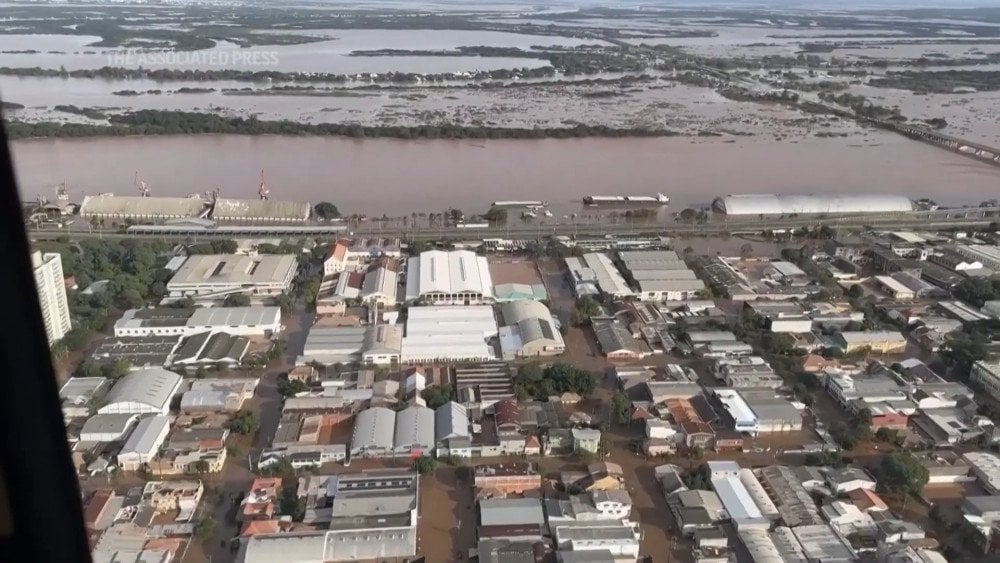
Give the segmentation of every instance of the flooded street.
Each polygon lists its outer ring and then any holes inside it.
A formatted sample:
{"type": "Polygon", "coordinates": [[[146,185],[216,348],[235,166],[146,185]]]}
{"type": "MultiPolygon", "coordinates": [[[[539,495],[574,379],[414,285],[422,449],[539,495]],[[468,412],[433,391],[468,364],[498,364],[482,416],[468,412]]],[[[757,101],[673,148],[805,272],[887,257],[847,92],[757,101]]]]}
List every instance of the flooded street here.
{"type": "Polygon", "coordinates": [[[454,206],[472,213],[483,211],[495,199],[542,199],[558,214],[583,211],[579,200],[587,194],[668,194],[673,212],[727,193],[881,193],[933,198],[944,204],[975,203],[998,194],[1000,169],[947,151],[881,131],[866,130],[864,136],[776,141],[760,138],[661,138],[459,141],[250,136],[196,136],[26,140],[12,143],[23,198],[31,198],[65,182],[74,201],[87,193],[110,192],[132,194],[134,174],[137,170],[157,195],[186,195],[220,187],[228,197],[256,197],[259,170],[265,169],[273,198],[333,202],[345,213],[392,214],[440,211],[454,206]]]}

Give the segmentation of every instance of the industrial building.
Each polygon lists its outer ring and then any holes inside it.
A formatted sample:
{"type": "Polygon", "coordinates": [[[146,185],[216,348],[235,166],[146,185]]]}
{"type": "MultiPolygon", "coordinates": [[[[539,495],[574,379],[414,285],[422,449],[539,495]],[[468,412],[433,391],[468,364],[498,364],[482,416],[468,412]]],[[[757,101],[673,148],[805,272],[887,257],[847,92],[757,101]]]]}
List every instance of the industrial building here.
{"type": "Polygon", "coordinates": [[[160,223],[172,219],[201,218],[206,216],[208,211],[205,201],[200,196],[180,197],[161,197],[117,196],[107,193],[93,196],[86,196],[80,206],[80,215],[86,220],[107,221],[112,223],[130,221],[160,223]]]}
{"type": "Polygon", "coordinates": [[[126,310],[120,319],[115,322],[114,333],[115,337],[188,336],[201,332],[224,332],[237,336],[262,336],[269,337],[281,331],[281,312],[279,307],[252,306],[248,307],[205,307],[193,309],[182,309],[169,307],[134,309],[126,310]]]}
{"type": "Polygon", "coordinates": [[[898,213],[913,211],[913,203],[905,196],[863,194],[859,195],[795,195],[769,194],[749,195],[731,195],[715,199],[712,207],[718,212],[729,216],[778,215],[798,214],[802,215],[868,213],[898,213]]]}
{"type": "MultiPolygon", "coordinates": [[[[755,475],[768,494],[775,502],[782,520],[786,526],[793,527],[804,525],[810,525],[821,524],[823,521],[815,502],[804,484],[814,478],[798,474],[800,471],[811,469],[806,467],[792,467],[775,465],[755,470],[755,475]]],[[[818,485],[823,486],[822,475],[818,475],[818,485]]]]}
{"type": "Polygon", "coordinates": [[[599,296],[601,291],[598,285],[597,277],[593,269],[584,263],[582,258],[572,257],[566,257],[565,261],[567,268],[569,282],[573,288],[576,298],[599,296]]]}
{"type": "Polygon", "coordinates": [[[391,457],[393,450],[393,438],[395,430],[396,412],[383,407],[374,407],[359,412],[356,417],[351,442],[351,457],[391,457]]]}
{"type": "Polygon", "coordinates": [[[592,276],[593,282],[602,293],[618,298],[630,296],[635,294],[609,256],[605,253],[595,252],[584,254],[581,259],[586,267],[586,271],[577,271],[581,276],[585,273],[592,276]]]}
{"type": "Polygon", "coordinates": [[[490,341],[496,341],[499,331],[492,307],[487,305],[454,305],[444,306],[409,307],[407,314],[406,328],[401,345],[401,363],[455,362],[464,361],[488,361],[496,359],[495,347],[490,341]]]}
{"type": "Polygon", "coordinates": [[[798,431],[803,427],[802,416],[787,400],[777,397],[773,391],[766,389],[717,389],[713,392],[733,422],[735,430],[755,437],[762,433],[798,431]]]}
{"type": "Polygon", "coordinates": [[[169,413],[171,400],[178,393],[183,381],[180,375],[160,368],[146,368],[129,373],[120,379],[114,386],[108,394],[106,403],[97,412],[101,414],[158,414],[165,415],[169,413]]]}
{"type": "Polygon", "coordinates": [[[62,339],[72,328],[63,273],[61,254],[55,253],[43,253],[35,251],[31,256],[33,270],[38,298],[48,342],[51,345],[62,339]]]}
{"type": "Polygon", "coordinates": [[[737,530],[745,528],[758,528],[766,530],[770,527],[771,523],[763,514],[739,476],[725,476],[711,479],[712,486],[737,530]]]}
{"type": "Polygon", "coordinates": [[[636,294],[641,301],[683,300],[689,299],[705,289],[705,285],[674,251],[662,251],[647,250],[643,251],[620,251],[618,255],[624,271],[637,288],[636,294]]]}
{"type": "Polygon", "coordinates": [[[72,377],[60,388],[59,395],[62,406],[63,415],[66,420],[90,416],[101,399],[111,386],[111,380],[101,377],[72,377]]]}
{"type": "Polygon", "coordinates": [[[124,471],[136,471],[154,459],[169,433],[171,421],[170,416],[156,415],[142,418],[136,426],[118,454],[117,458],[118,464],[124,471]]]}
{"type": "Polygon", "coordinates": [[[188,335],[200,332],[224,332],[236,336],[260,336],[269,337],[281,332],[281,311],[279,307],[256,306],[248,307],[232,307],[210,308],[204,307],[195,309],[185,325],[188,335]]]}
{"type": "Polygon", "coordinates": [[[173,353],[170,362],[172,368],[184,369],[201,367],[234,368],[239,366],[249,348],[249,338],[242,336],[235,336],[222,332],[201,332],[187,338],[182,341],[173,353]]]}
{"type": "Polygon", "coordinates": [[[233,255],[191,255],[166,284],[170,298],[192,297],[197,300],[223,300],[227,295],[244,294],[256,299],[273,298],[288,291],[296,274],[298,265],[295,255],[283,255],[276,254],[255,256],[233,255]]]}
{"type": "Polygon", "coordinates": [[[103,443],[117,441],[126,437],[138,419],[138,414],[97,414],[88,419],[81,428],[79,435],[80,442],[103,443]]]}
{"type": "Polygon", "coordinates": [[[450,401],[434,411],[434,432],[437,457],[455,456],[468,458],[472,456],[469,410],[463,405],[454,401],[450,401]]]}
{"type": "Polygon", "coordinates": [[[417,525],[419,513],[419,478],[414,472],[394,470],[374,470],[360,473],[323,477],[327,482],[321,496],[318,491],[308,499],[320,498],[329,508],[319,509],[330,513],[328,530],[256,535],[248,539],[236,560],[245,563],[272,563],[276,561],[380,561],[412,558],[417,552],[417,525]]]}
{"type": "Polygon", "coordinates": [[[493,284],[486,257],[477,255],[473,252],[466,250],[443,251],[439,250],[430,250],[409,259],[407,265],[406,301],[411,302],[419,300],[433,305],[468,305],[493,302],[493,284]]]}
{"type": "Polygon", "coordinates": [[[352,326],[312,327],[307,336],[302,355],[297,358],[296,365],[303,366],[315,361],[324,365],[359,363],[365,365],[388,365],[398,363],[400,359],[402,340],[402,328],[397,325],[382,325],[352,326]]]}
{"type": "Polygon", "coordinates": [[[512,360],[519,357],[532,357],[557,355],[565,352],[565,342],[552,314],[544,304],[533,300],[519,300],[505,303],[500,307],[503,324],[499,329],[499,337],[502,356],[504,360],[512,360]]]}
{"type": "Polygon", "coordinates": [[[303,223],[308,220],[311,209],[309,202],[301,202],[265,199],[243,199],[217,198],[212,207],[211,218],[218,223],[253,224],[276,224],[303,223]]]}
{"type": "Polygon", "coordinates": [[[395,414],[395,428],[393,440],[393,455],[397,457],[418,457],[422,455],[431,455],[435,446],[435,414],[433,410],[425,406],[417,405],[411,405],[395,414]]]}
{"type": "Polygon", "coordinates": [[[869,350],[874,353],[889,354],[895,354],[902,353],[906,347],[906,339],[901,333],[893,331],[845,331],[837,334],[835,340],[838,346],[846,353],[850,354],[865,350],[869,350]]]}
{"type": "Polygon", "coordinates": [[[972,245],[960,245],[956,247],[957,252],[973,261],[979,262],[982,266],[995,272],[1000,271],[1000,246],[990,245],[974,244],[972,245]]]}

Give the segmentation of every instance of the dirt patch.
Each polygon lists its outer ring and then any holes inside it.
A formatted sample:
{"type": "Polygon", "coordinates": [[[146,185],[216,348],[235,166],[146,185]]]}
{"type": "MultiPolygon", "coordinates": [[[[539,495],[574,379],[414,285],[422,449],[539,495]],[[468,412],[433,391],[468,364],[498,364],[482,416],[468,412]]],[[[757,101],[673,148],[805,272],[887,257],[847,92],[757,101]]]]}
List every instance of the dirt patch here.
{"type": "Polygon", "coordinates": [[[506,259],[491,257],[489,260],[489,269],[494,285],[509,283],[513,283],[533,285],[542,283],[542,279],[534,261],[526,259],[506,259]]]}

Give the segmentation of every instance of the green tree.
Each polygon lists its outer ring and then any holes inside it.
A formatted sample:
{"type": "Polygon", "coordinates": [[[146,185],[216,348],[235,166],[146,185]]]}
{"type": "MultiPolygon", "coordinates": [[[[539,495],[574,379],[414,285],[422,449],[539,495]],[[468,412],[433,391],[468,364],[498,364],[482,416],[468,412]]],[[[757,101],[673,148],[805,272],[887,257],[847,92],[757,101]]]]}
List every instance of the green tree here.
{"type": "Polygon", "coordinates": [[[282,294],[276,297],[275,300],[276,305],[281,309],[282,313],[287,313],[291,312],[294,306],[294,298],[286,293],[282,293],[282,294]]]}
{"type": "Polygon", "coordinates": [[[101,364],[89,358],[82,361],[77,367],[74,374],[78,377],[104,377],[101,364]]]}
{"type": "Polygon", "coordinates": [[[307,388],[306,384],[300,380],[290,380],[286,377],[278,378],[277,389],[280,394],[285,397],[293,396],[306,390],[307,388]]]}
{"type": "Polygon", "coordinates": [[[878,487],[880,491],[901,496],[919,495],[929,478],[929,473],[926,467],[910,453],[905,451],[895,451],[883,457],[879,469],[878,487]]]}
{"type": "Polygon", "coordinates": [[[436,409],[441,406],[452,400],[453,391],[451,385],[447,383],[439,386],[426,387],[421,393],[421,397],[426,401],[428,408],[436,409]]]}
{"type": "Polygon", "coordinates": [[[987,357],[987,352],[984,344],[979,339],[962,335],[944,343],[941,347],[939,353],[942,359],[961,377],[968,378],[972,367],[976,362],[983,360],[987,357]]]}
{"type": "Polygon", "coordinates": [[[710,476],[706,465],[701,465],[686,472],[682,475],[682,480],[687,487],[692,490],[712,490],[710,476]]]}
{"type": "Polygon", "coordinates": [[[109,379],[117,380],[128,374],[131,368],[131,365],[126,359],[118,358],[111,362],[102,365],[101,370],[103,376],[109,379]]]}
{"type": "Polygon", "coordinates": [[[329,221],[340,217],[340,213],[337,207],[333,204],[329,202],[320,202],[315,205],[313,209],[316,216],[321,219],[329,221]]]}
{"type": "Polygon", "coordinates": [[[200,539],[205,540],[212,537],[215,529],[216,521],[210,517],[208,517],[198,521],[195,526],[195,535],[200,539]]]}
{"type": "Polygon", "coordinates": [[[592,317],[600,314],[602,310],[600,305],[592,296],[583,296],[577,300],[574,307],[573,318],[574,324],[580,325],[588,323],[592,317]]]}
{"type": "Polygon", "coordinates": [[[237,434],[244,435],[248,435],[254,433],[259,427],[259,422],[257,416],[253,411],[241,410],[229,421],[228,426],[231,431],[237,434]]]}
{"type": "Polygon", "coordinates": [[[250,305],[251,301],[249,296],[244,294],[231,294],[226,297],[224,301],[224,307],[246,307],[250,305]]]}
{"type": "Polygon", "coordinates": [[[432,457],[424,455],[413,460],[412,469],[421,475],[427,475],[433,473],[436,466],[436,460],[432,457]]]}
{"type": "Polygon", "coordinates": [[[612,397],[612,411],[614,414],[617,421],[623,424],[628,423],[630,416],[630,412],[631,402],[625,393],[619,391],[612,397]]]}
{"type": "Polygon", "coordinates": [[[864,296],[864,290],[861,284],[854,284],[848,289],[847,293],[850,298],[858,299],[864,296]]]}

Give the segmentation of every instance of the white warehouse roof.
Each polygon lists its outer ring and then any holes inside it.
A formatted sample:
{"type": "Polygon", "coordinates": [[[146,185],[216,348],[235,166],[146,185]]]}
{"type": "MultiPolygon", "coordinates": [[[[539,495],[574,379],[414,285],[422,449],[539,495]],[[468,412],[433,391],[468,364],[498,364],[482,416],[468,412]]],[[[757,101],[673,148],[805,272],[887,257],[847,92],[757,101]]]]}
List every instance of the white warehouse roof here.
{"type": "Polygon", "coordinates": [[[374,407],[357,413],[351,441],[352,450],[365,449],[392,450],[396,413],[389,409],[382,407],[374,407]]]}
{"type": "Polygon", "coordinates": [[[406,333],[402,340],[401,357],[402,362],[477,360],[487,360],[495,358],[494,348],[487,343],[487,339],[497,337],[498,327],[491,305],[472,305],[470,306],[422,306],[410,307],[407,312],[406,333]]]}
{"type": "Polygon", "coordinates": [[[713,205],[717,211],[730,215],[747,215],[822,214],[907,212],[913,210],[913,203],[906,196],[864,194],[860,195],[793,195],[765,194],[749,195],[730,195],[716,199],[713,205]]]}
{"type": "Polygon", "coordinates": [[[723,505],[738,529],[745,525],[752,527],[756,524],[767,524],[768,522],[763,516],[759,508],[746,488],[738,477],[729,476],[717,478],[711,480],[713,488],[718,495],[723,505]]]}
{"type": "Polygon", "coordinates": [[[178,374],[156,367],[134,371],[123,377],[110,391],[107,398],[107,402],[98,412],[102,414],[127,414],[131,413],[140,414],[168,414],[172,397],[176,394],[182,383],[182,377],[178,374]]]}
{"type": "Polygon", "coordinates": [[[429,454],[434,447],[435,441],[435,420],[434,411],[428,407],[417,405],[412,405],[396,413],[394,443],[394,447],[397,452],[405,450],[421,450],[421,453],[429,454]]]}
{"type": "Polygon", "coordinates": [[[406,295],[408,300],[413,300],[427,294],[446,294],[473,293],[488,297],[493,296],[493,285],[487,259],[467,250],[444,251],[430,250],[409,259],[407,269],[407,286],[406,295]]]}
{"type": "Polygon", "coordinates": [[[186,324],[187,328],[196,329],[204,328],[209,330],[243,327],[267,327],[280,324],[281,311],[279,307],[250,306],[248,307],[206,307],[196,308],[186,324]]]}
{"type": "Polygon", "coordinates": [[[136,454],[146,456],[153,456],[162,444],[171,423],[170,416],[158,415],[141,419],[118,455],[136,454]]]}

